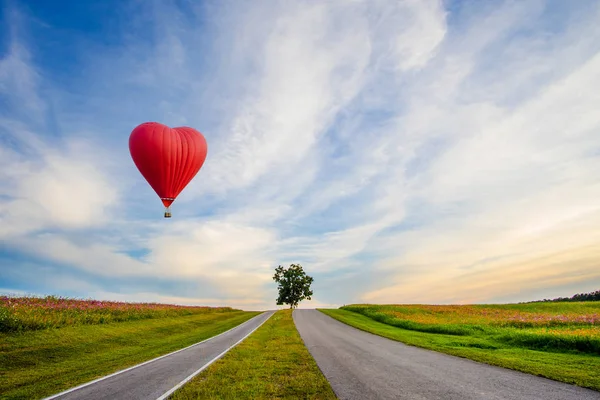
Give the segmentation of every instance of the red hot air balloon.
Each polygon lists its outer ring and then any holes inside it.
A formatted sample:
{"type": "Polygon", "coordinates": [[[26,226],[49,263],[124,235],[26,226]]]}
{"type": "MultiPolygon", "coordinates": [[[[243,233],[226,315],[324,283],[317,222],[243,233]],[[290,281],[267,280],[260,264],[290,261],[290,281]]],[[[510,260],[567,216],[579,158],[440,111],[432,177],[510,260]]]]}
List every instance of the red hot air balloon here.
{"type": "Polygon", "coordinates": [[[170,206],[181,192],[198,172],[206,159],[207,151],[207,144],[203,135],[195,129],[188,127],[169,128],[168,126],[154,122],[147,122],[139,125],[132,131],[129,140],[129,146],[131,157],[142,175],[154,190],[162,201],[166,209],[164,214],[165,218],[171,217],[170,206]]]}

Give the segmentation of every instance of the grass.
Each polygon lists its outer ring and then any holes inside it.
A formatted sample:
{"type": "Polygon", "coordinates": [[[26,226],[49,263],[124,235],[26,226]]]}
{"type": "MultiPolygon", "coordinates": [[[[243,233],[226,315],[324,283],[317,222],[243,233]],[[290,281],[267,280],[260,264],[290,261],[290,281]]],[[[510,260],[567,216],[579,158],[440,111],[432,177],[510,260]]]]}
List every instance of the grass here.
{"type": "MultiPolygon", "coordinates": [[[[536,344],[524,343],[516,327],[509,324],[505,326],[479,323],[475,323],[466,316],[463,324],[458,323],[460,317],[442,316],[436,319],[434,310],[441,313],[442,309],[428,309],[435,306],[386,306],[362,305],[360,306],[347,306],[340,309],[318,309],[322,312],[342,322],[359,329],[411,345],[466,358],[489,364],[512,369],[600,391],[600,356],[593,351],[583,351],[550,344],[545,348],[541,348],[536,344]],[[506,340],[511,333],[515,335],[516,340],[506,340]],[[423,316],[427,310],[432,311],[430,315],[423,316]],[[394,316],[390,312],[399,312],[394,316]]],[[[526,330],[545,329],[553,329],[539,325],[533,328],[522,328],[526,330]]],[[[539,306],[527,305],[531,311],[539,306]]],[[[515,309],[520,312],[525,311],[511,306],[507,309],[515,309]]],[[[438,306],[442,307],[462,307],[460,306],[438,306]]],[[[464,313],[466,309],[456,311],[464,313]]],[[[494,305],[492,308],[503,309],[494,305]]],[[[527,334],[535,335],[534,331],[527,334]]]]}
{"type": "Polygon", "coordinates": [[[495,342],[509,344],[513,346],[549,351],[575,350],[600,356],[600,302],[581,302],[579,303],[539,303],[494,305],[352,305],[341,308],[361,314],[383,323],[405,329],[423,332],[486,338],[495,342]]]}
{"type": "Polygon", "coordinates": [[[262,326],[249,337],[172,395],[171,399],[179,400],[190,399],[337,399],[328,382],[321,372],[305,346],[294,325],[291,310],[282,310],[277,312],[262,326]]]}
{"type": "Polygon", "coordinates": [[[106,301],[73,299],[53,296],[39,297],[18,297],[0,296],[0,332],[20,332],[77,325],[105,324],[109,323],[190,315],[239,311],[228,307],[185,306],[154,303],[133,303],[106,301]]]}
{"type": "Polygon", "coordinates": [[[258,312],[226,311],[129,321],[106,324],[68,326],[57,329],[31,330],[22,332],[0,333],[0,392],[3,398],[20,399],[42,398],[125,368],[196,343],[232,328],[258,314],[258,312]]]}

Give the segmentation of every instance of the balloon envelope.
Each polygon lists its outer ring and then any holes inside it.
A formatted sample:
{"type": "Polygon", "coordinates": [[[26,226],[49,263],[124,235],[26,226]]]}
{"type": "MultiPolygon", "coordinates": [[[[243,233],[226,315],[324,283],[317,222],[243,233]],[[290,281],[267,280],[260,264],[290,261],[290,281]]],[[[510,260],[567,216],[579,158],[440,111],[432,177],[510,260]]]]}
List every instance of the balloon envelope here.
{"type": "Polygon", "coordinates": [[[189,127],[182,127],[172,128],[156,122],[147,122],[139,125],[132,131],[129,140],[129,147],[131,156],[138,169],[163,202],[164,206],[168,208],[181,192],[198,172],[206,159],[207,151],[207,144],[203,135],[198,131],[189,127]]]}

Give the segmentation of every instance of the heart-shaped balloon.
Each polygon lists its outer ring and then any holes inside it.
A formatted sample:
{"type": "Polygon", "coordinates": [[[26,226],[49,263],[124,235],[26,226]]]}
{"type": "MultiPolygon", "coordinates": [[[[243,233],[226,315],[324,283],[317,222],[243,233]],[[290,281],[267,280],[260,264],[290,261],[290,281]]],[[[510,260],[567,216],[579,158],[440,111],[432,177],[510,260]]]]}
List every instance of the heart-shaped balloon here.
{"type": "Polygon", "coordinates": [[[157,194],[166,208],[165,217],[170,217],[169,207],[177,197],[198,172],[204,163],[207,153],[207,144],[203,135],[198,131],[189,127],[182,127],[172,128],[156,122],[147,122],[139,125],[132,131],[129,140],[129,146],[131,157],[140,172],[157,194]]]}

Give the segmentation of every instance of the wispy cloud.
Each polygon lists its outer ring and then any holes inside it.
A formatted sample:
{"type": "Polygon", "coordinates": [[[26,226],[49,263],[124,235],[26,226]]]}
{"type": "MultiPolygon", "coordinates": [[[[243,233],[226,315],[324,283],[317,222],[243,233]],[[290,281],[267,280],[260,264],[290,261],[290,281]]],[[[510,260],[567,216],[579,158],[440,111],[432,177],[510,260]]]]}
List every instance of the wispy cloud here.
{"type": "Polygon", "coordinates": [[[299,262],[315,277],[315,301],[306,304],[337,305],[354,302],[466,302],[526,300],[525,292],[567,294],[577,284],[600,283],[597,267],[600,179],[600,96],[600,34],[598,5],[591,1],[565,5],[541,1],[484,3],[466,8],[459,2],[407,1],[394,3],[350,2],[254,2],[250,5],[215,2],[175,6],[158,0],[147,7],[120,3],[101,36],[81,30],[77,40],[63,48],[71,76],[63,75],[60,63],[47,59],[60,26],[49,21],[42,41],[34,22],[51,16],[25,14],[19,4],[5,11],[13,16],[0,64],[0,237],[9,257],[35,271],[32,261],[48,264],[72,290],[55,281],[41,285],[32,274],[10,275],[0,286],[123,299],[154,299],[171,302],[224,304],[257,309],[273,307],[276,295],[272,275],[277,264],[299,262]],[[132,127],[146,120],[197,127],[207,138],[209,151],[205,166],[174,204],[174,219],[162,220],[160,202],[130,161],[126,142],[132,127]]]}

